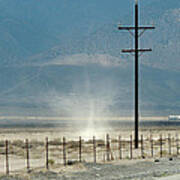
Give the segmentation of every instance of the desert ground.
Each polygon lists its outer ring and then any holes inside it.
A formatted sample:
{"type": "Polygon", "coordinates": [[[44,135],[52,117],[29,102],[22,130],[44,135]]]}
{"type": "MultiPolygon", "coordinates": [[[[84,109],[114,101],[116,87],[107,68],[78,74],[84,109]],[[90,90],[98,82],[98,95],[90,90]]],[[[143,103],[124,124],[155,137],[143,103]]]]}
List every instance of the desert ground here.
{"type": "Polygon", "coordinates": [[[55,123],[55,125],[48,122],[37,125],[33,124],[27,124],[22,121],[18,124],[11,125],[1,124],[0,133],[0,169],[1,179],[7,178],[12,179],[33,179],[31,180],[49,179],[103,179],[158,179],[167,177],[171,175],[180,173],[179,169],[180,169],[179,149],[180,143],[180,122],[167,122],[167,120],[154,119],[151,121],[145,120],[140,124],[139,135],[140,140],[139,149],[134,149],[134,130],[132,121],[113,121],[93,122],[90,126],[86,126],[86,123],[82,122],[78,123],[70,122],[64,122],[59,124],[55,123]],[[63,150],[63,137],[66,137],[66,159],[67,165],[64,167],[63,150]],[[9,172],[10,176],[6,176],[7,169],[6,168],[7,163],[6,154],[5,140],[8,140],[8,156],[9,172]],[[28,139],[29,145],[29,163],[30,167],[27,170],[27,154],[25,140],[28,139]],[[48,136],[48,160],[49,170],[46,169],[46,139],[48,136]],[[107,158],[107,134],[109,134],[110,140],[109,161],[107,158]],[[96,164],[94,161],[93,136],[95,136],[96,142],[96,164]],[[81,137],[81,161],[80,163],[79,146],[79,137],[81,137]],[[121,158],[120,160],[119,137],[121,136],[121,158]],[[152,154],[152,143],[151,139],[153,139],[153,157],[152,154]],[[141,142],[141,135],[143,135],[143,146],[141,142]],[[162,142],[160,140],[162,134],[162,142]]]}

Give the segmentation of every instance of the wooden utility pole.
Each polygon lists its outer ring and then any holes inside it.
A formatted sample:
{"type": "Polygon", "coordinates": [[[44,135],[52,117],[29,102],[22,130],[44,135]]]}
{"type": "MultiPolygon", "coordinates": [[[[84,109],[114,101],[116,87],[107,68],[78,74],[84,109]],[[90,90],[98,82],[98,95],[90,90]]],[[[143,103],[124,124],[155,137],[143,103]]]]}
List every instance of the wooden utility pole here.
{"type": "Polygon", "coordinates": [[[122,50],[122,53],[135,53],[135,107],[134,105],[135,109],[134,113],[135,117],[135,147],[137,150],[138,146],[138,137],[139,119],[139,110],[138,95],[139,97],[138,88],[138,77],[139,73],[138,68],[139,70],[139,64],[138,60],[139,56],[139,52],[145,52],[152,51],[152,49],[139,49],[139,38],[144,32],[145,31],[149,29],[155,29],[155,27],[151,26],[139,26],[139,22],[138,24],[139,19],[138,4],[138,0],[136,0],[135,3],[135,26],[132,27],[132,26],[123,27],[121,26],[118,27],[119,30],[128,30],[134,36],[135,40],[135,49],[126,49],[122,50]],[[132,32],[133,30],[134,32],[134,33],[132,32]]]}

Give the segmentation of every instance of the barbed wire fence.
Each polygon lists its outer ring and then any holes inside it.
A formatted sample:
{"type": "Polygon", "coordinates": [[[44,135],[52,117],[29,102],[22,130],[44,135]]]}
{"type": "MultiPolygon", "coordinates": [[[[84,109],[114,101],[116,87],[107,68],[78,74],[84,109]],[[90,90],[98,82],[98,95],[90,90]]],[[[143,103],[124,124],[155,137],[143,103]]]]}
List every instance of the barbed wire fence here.
{"type": "Polygon", "coordinates": [[[3,141],[0,141],[0,148],[1,162],[2,162],[0,166],[2,171],[8,175],[10,172],[14,172],[20,170],[27,170],[29,173],[32,169],[41,168],[52,169],[55,167],[61,167],[75,164],[84,162],[99,163],[103,163],[107,162],[116,161],[138,159],[143,159],[158,158],[178,156],[179,154],[179,138],[178,134],[172,136],[171,134],[165,135],[159,134],[159,137],[151,135],[149,136],[145,136],[141,133],[139,144],[139,149],[134,149],[134,137],[129,134],[129,138],[121,136],[121,135],[116,138],[111,138],[108,133],[104,139],[97,139],[95,136],[88,140],[84,140],[80,135],[78,140],[68,140],[64,137],[57,139],[50,140],[47,136],[44,142],[40,141],[32,140],[25,139],[24,141],[20,140],[11,141],[7,140],[3,141]]]}

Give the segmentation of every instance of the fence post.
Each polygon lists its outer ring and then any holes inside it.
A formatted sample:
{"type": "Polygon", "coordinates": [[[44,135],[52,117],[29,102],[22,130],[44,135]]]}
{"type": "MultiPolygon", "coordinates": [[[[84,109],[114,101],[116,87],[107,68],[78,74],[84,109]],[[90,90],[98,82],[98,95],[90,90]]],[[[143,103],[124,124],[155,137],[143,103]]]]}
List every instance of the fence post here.
{"type": "Polygon", "coordinates": [[[133,157],[132,146],[132,135],[130,135],[130,159],[134,158],[133,157]]]}
{"type": "Polygon", "coordinates": [[[48,149],[49,151],[48,147],[49,145],[48,141],[48,137],[46,137],[46,168],[48,171],[49,167],[49,159],[48,158],[49,154],[48,149]]]}
{"type": "Polygon", "coordinates": [[[79,162],[81,162],[81,158],[82,148],[82,144],[81,135],[79,138],[79,162]]]}
{"type": "Polygon", "coordinates": [[[5,155],[6,153],[6,174],[9,175],[9,163],[8,150],[8,140],[5,141],[6,150],[5,155]]]}
{"type": "Polygon", "coordinates": [[[27,138],[26,141],[26,150],[27,164],[27,170],[31,169],[30,168],[29,155],[29,143],[27,138]]]}
{"type": "Polygon", "coordinates": [[[64,166],[66,166],[66,140],[64,136],[63,138],[63,156],[64,166]]]}
{"type": "Polygon", "coordinates": [[[153,149],[153,138],[152,133],[150,137],[151,147],[151,153],[152,159],[154,154],[153,149]]]}
{"type": "Polygon", "coordinates": [[[162,159],[162,134],[160,134],[160,156],[162,159]]]}
{"type": "Polygon", "coordinates": [[[96,163],[96,139],[94,135],[93,137],[93,151],[94,163],[96,163]]]}
{"type": "Polygon", "coordinates": [[[171,134],[168,134],[168,143],[169,151],[169,155],[171,155],[171,134]]]}
{"type": "Polygon", "coordinates": [[[106,145],[107,157],[107,161],[110,161],[110,141],[109,134],[107,134],[106,137],[106,145]]]}
{"type": "Polygon", "coordinates": [[[119,136],[119,159],[122,159],[122,149],[121,136],[119,136]]]}
{"type": "Polygon", "coordinates": [[[178,134],[176,134],[176,143],[177,153],[177,157],[179,154],[179,141],[178,134]]]}
{"type": "Polygon", "coordinates": [[[103,157],[103,161],[105,164],[106,158],[106,154],[104,152],[103,157]]]}
{"type": "Polygon", "coordinates": [[[143,145],[144,145],[143,139],[143,135],[141,135],[141,156],[144,160],[145,156],[144,158],[144,149],[143,145]]]}

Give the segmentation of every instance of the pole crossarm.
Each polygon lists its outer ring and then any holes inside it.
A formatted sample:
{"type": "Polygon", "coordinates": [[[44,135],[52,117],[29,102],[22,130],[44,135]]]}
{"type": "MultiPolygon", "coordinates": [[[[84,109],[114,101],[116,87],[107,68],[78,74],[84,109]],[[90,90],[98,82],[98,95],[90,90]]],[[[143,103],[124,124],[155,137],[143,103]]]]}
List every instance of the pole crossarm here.
{"type": "MultiPolygon", "coordinates": [[[[124,49],[123,48],[122,53],[131,53],[136,52],[136,50],[134,49],[124,49]]],[[[137,51],[140,52],[149,52],[153,50],[150,48],[148,49],[138,49],[137,51]]]]}
{"type": "MultiPolygon", "coordinates": [[[[137,28],[140,30],[152,30],[156,28],[153,26],[141,26],[137,28]]],[[[126,27],[118,26],[118,29],[121,30],[135,30],[136,27],[127,27],[129,26],[126,27]]]]}

